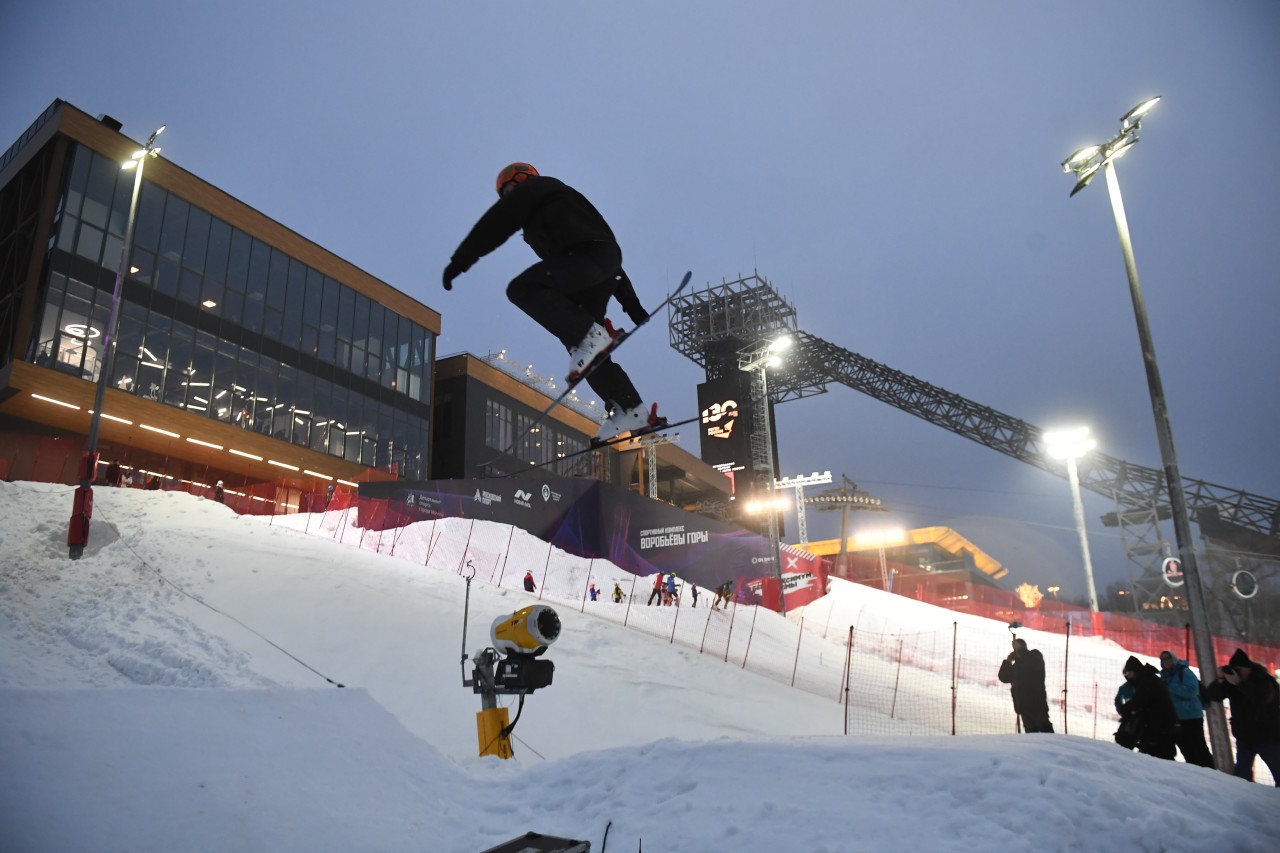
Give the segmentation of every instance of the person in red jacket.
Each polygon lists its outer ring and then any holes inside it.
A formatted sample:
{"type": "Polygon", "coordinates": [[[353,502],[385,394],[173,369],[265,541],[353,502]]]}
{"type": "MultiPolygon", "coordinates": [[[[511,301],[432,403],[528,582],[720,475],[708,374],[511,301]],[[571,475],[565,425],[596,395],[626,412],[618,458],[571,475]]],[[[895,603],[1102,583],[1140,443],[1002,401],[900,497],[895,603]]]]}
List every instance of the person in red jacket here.
{"type": "Polygon", "coordinates": [[[656,577],[652,591],[646,606],[652,606],[656,598],[660,606],[662,603],[662,596],[664,585],[663,581],[664,577],[663,573],[659,573],[656,577]]]}
{"type": "Polygon", "coordinates": [[[500,171],[496,183],[499,198],[477,222],[453,254],[443,273],[443,288],[450,290],[455,279],[519,231],[540,260],[511,281],[506,291],[508,299],[561,341],[570,354],[568,382],[577,382],[594,362],[601,361],[586,379],[611,414],[595,438],[607,440],[629,431],[660,426],[656,403],[647,407],[626,372],[608,357],[616,338],[604,317],[609,300],[615,298],[632,321],[638,325],[648,318],[622,265],[622,254],[612,230],[597,209],[581,193],[556,178],[542,175],[529,163],[513,163],[500,171]]]}

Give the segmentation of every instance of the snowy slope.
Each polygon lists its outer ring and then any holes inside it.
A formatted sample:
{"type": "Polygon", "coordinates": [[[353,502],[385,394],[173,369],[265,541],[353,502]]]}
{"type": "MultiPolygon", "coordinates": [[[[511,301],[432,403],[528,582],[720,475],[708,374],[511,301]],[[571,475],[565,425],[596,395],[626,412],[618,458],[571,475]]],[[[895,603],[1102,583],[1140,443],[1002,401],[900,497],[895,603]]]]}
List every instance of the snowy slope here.
{"type": "MultiPolygon", "coordinates": [[[[1090,848],[1270,850],[1276,845],[1278,792],[1213,772],[1128,753],[1108,743],[1063,736],[840,738],[844,711],[831,699],[795,690],[688,647],[579,609],[586,561],[553,555],[503,528],[472,536],[470,652],[485,644],[488,622],[531,601],[518,587],[521,569],[491,584],[510,536],[512,565],[547,565],[547,598],[564,620],[564,634],[546,655],[556,662],[555,683],[530,697],[516,729],[516,760],[477,759],[474,718],[480,700],[461,685],[461,609],[467,583],[457,573],[462,547],[442,530],[402,535],[391,557],[287,528],[321,524],[321,517],[265,520],[238,517],[221,505],[178,493],[98,490],[90,549],[77,563],[65,558],[68,487],[16,482],[0,488],[0,848],[20,850],[408,850],[479,851],[530,830],[599,842],[610,820],[608,850],[738,851],[921,849],[1068,850],[1090,848]]],[[[792,650],[768,642],[789,627],[773,614],[760,614],[752,656],[779,655],[778,670],[790,671],[792,650]]],[[[808,610],[851,608],[867,621],[869,604],[835,595],[808,610]]],[[[633,607],[635,619],[671,618],[633,607]]],[[[888,619],[891,603],[869,605],[888,619]]]]}

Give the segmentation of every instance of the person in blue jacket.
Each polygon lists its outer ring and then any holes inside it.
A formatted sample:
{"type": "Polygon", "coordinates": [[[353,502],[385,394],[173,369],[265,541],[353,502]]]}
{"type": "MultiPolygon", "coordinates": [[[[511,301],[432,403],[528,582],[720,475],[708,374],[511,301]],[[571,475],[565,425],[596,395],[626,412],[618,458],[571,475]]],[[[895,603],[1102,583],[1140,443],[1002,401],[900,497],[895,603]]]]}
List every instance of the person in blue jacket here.
{"type": "Polygon", "coordinates": [[[1187,763],[1203,767],[1214,767],[1213,759],[1204,737],[1203,706],[1200,696],[1201,685],[1198,679],[1190,669],[1187,661],[1180,659],[1169,649],[1160,654],[1161,678],[1167,689],[1179,721],[1175,734],[1175,743],[1187,763]]]}

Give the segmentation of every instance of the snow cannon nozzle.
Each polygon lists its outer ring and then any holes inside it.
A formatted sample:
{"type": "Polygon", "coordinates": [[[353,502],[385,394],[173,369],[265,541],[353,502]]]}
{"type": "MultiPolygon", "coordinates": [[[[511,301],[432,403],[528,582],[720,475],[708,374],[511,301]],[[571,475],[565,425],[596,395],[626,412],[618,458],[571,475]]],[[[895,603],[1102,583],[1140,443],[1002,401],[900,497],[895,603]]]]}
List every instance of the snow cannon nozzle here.
{"type": "Polygon", "coordinates": [[[561,620],[553,609],[545,605],[533,605],[521,609],[508,616],[497,617],[492,626],[491,633],[494,648],[503,653],[536,656],[557,640],[561,631],[561,620]]]}

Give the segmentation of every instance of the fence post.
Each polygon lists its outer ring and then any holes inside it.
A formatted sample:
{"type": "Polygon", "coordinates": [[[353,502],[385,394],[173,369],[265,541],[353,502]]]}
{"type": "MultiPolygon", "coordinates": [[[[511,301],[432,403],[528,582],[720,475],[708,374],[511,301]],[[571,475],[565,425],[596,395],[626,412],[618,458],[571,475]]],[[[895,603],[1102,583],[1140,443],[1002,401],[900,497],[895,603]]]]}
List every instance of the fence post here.
{"type": "Polygon", "coordinates": [[[509,529],[509,535],[507,544],[503,556],[503,563],[499,575],[497,583],[500,587],[502,578],[505,573],[505,567],[509,558],[510,549],[515,527],[511,526],[509,529]]]}
{"type": "Polygon", "coordinates": [[[706,636],[708,632],[711,615],[714,611],[708,607],[707,610],[707,617],[704,626],[704,630],[701,643],[699,650],[700,654],[704,653],[706,636]]]}
{"type": "Polygon", "coordinates": [[[1098,685],[1096,680],[1093,685],[1093,739],[1097,739],[1098,705],[1098,685]]]}
{"type": "Polygon", "coordinates": [[[634,588],[637,580],[637,576],[633,575],[630,593],[627,600],[627,607],[624,616],[623,626],[626,627],[629,619],[629,613],[634,596],[634,588]]]}
{"type": "Polygon", "coordinates": [[[893,692],[890,717],[894,720],[896,712],[896,700],[898,693],[900,678],[903,640],[899,638],[895,677],[895,682],[893,692]]]}
{"type": "MultiPolygon", "coordinates": [[[[735,600],[733,611],[730,616],[730,623],[726,640],[726,644],[724,656],[724,662],[727,663],[731,641],[734,619],[736,615],[736,602],[735,600]]],[[[743,668],[745,668],[746,660],[746,655],[744,654],[743,668]]]]}
{"type": "MultiPolygon", "coordinates": [[[[745,669],[754,632],[754,624],[760,609],[757,605],[753,611],[753,619],[749,630],[749,634],[742,665],[742,668],[745,669]]],[[[727,659],[727,650],[726,652],[726,661],[727,659]]]]}
{"type": "Polygon", "coordinates": [[[798,661],[803,633],[804,616],[802,615],[799,621],[799,630],[797,639],[796,650],[793,665],[793,670],[790,685],[794,689],[796,676],[798,668],[798,661]]]}
{"type": "Polygon", "coordinates": [[[1068,694],[1069,672],[1069,655],[1071,632],[1071,622],[1069,616],[1066,625],[1066,634],[1064,644],[1064,653],[1062,699],[1063,729],[1063,735],[1068,734],[1068,694]]]}
{"type": "Polygon", "coordinates": [[[552,542],[548,542],[548,548],[546,560],[544,566],[544,571],[538,591],[538,600],[541,600],[544,592],[546,577],[549,570],[549,563],[553,548],[552,542]]]}
{"type": "Polygon", "coordinates": [[[837,698],[837,702],[842,702],[842,694],[847,694],[848,688],[848,682],[851,659],[854,629],[850,624],[846,644],[846,657],[840,685],[838,691],[837,698]]]}
{"type": "Polygon", "coordinates": [[[958,622],[953,622],[952,664],[951,683],[951,735],[956,736],[956,722],[958,695],[957,648],[958,622]]]}
{"type": "Polygon", "coordinates": [[[474,528],[475,520],[472,518],[463,552],[460,558],[459,564],[456,573],[460,575],[462,570],[465,559],[469,549],[469,544],[472,534],[474,528]]]}
{"type": "Polygon", "coordinates": [[[587,580],[582,597],[582,603],[580,607],[580,612],[585,612],[585,604],[588,598],[591,579],[593,569],[594,557],[589,559],[588,573],[587,580]]]}
{"type": "Polygon", "coordinates": [[[679,597],[676,595],[673,600],[674,610],[673,622],[671,636],[669,642],[673,644],[677,626],[680,609],[679,597]]]}

